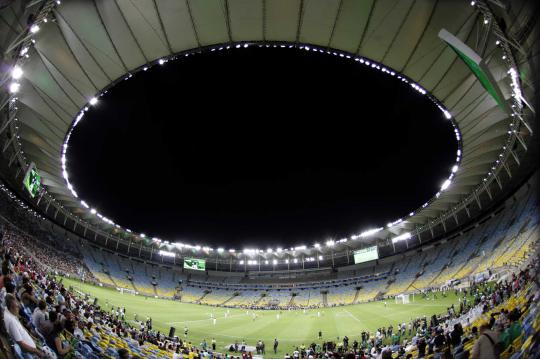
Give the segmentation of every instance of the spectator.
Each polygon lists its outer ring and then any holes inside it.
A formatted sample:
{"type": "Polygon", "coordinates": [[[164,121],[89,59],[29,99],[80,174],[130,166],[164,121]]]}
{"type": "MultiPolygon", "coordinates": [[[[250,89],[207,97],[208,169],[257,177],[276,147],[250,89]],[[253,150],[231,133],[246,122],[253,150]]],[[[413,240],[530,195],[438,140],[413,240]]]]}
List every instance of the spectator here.
{"type": "Polygon", "coordinates": [[[45,336],[46,342],[49,347],[55,352],[58,358],[62,358],[71,351],[71,347],[69,344],[64,346],[60,337],[61,333],[64,329],[61,322],[57,321],[54,325],[53,329],[45,336]]]}
{"type": "Polygon", "coordinates": [[[39,329],[43,324],[46,320],[46,304],[44,300],[40,300],[38,304],[38,307],[36,307],[32,315],[32,323],[36,329],[40,330],[39,329]]]}
{"type": "Polygon", "coordinates": [[[484,324],[479,327],[480,335],[478,339],[475,343],[473,347],[471,355],[471,359],[491,359],[496,358],[496,345],[498,342],[498,334],[490,330],[489,325],[484,324]]]}
{"type": "Polygon", "coordinates": [[[129,352],[125,349],[122,348],[118,350],[118,355],[119,359],[129,359],[130,357],[129,352]]]}
{"type": "Polygon", "coordinates": [[[424,338],[420,338],[417,345],[418,349],[418,358],[422,358],[425,357],[427,344],[424,338]]]}
{"type": "Polygon", "coordinates": [[[452,347],[455,348],[459,347],[462,343],[462,336],[464,333],[463,329],[460,323],[456,323],[455,325],[454,323],[454,328],[450,335],[450,339],[452,347]]]}
{"type": "Polygon", "coordinates": [[[501,340],[504,349],[508,348],[516,338],[518,338],[522,331],[521,325],[519,321],[519,313],[515,310],[508,314],[508,319],[510,323],[509,327],[501,334],[501,340]]]}
{"type": "Polygon", "coordinates": [[[28,332],[20,322],[17,316],[19,311],[19,304],[15,296],[11,294],[7,294],[5,299],[6,303],[6,308],[4,311],[4,322],[6,330],[12,340],[18,344],[23,352],[30,354],[30,357],[36,356],[40,358],[44,357],[44,353],[37,348],[35,342],[28,332]]]}

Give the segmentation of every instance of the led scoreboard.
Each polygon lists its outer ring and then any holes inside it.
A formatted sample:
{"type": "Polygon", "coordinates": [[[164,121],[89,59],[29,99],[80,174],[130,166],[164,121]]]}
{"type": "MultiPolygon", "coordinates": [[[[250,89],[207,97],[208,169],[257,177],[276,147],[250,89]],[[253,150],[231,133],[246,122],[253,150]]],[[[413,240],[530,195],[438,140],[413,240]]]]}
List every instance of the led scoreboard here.
{"type": "Polygon", "coordinates": [[[373,247],[369,247],[354,251],[354,260],[355,264],[366,262],[378,259],[378,251],[377,246],[371,246],[373,247]]]}

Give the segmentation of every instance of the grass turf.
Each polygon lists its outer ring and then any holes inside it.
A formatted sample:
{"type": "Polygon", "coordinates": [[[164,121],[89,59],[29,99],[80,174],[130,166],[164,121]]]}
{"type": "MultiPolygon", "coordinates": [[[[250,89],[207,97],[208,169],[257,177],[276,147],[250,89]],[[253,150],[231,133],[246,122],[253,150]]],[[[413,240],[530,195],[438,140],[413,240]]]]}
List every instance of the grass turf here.
{"type": "Polygon", "coordinates": [[[382,301],[345,306],[306,310],[304,315],[303,310],[249,310],[249,315],[245,309],[222,308],[120,293],[113,289],[96,286],[65,278],[64,284],[98,299],[98,305],[110,311],[112,306],[121,306],[126,308],[126,319],[133,324],[134,314],[144,321],[148,315],[152,318],[153,328],[167,334],[171,326],[176,327],[176,335],[184,340],[184,327],[189,328],[187,340],[198,346],[204,338],[209,344],[213,337],[217,342],[217,349],[221,351],[236,340],[240,343],[244,339],[247,345],[255,346],[259,338],[266,343],[266,358],[283,358],[284,353],[289,353],[302,344],[308,345],[313,342],[320,343],[317,332],[322,331],[323,340],[340,340],[347,334],[351,343],[356,339],[360,342],[360,332],[365,331],[375,332],[377,328],[392,325],[395,329],[398,323],[408,322],[414,318],[445,313],[447,308],[453,304],[459,309],[459,301],[452,291],[447,296],[429,300],[415,296],[415,300],[408,304],[395,304],[394,300],[387,300],[387,308],[382,301]],[[278,354],[274,355],[272,349],[274,338],[279,340],[278,354]],[[215,326],[210,318],[212,312],[217,319],[215,326]],[[278,320],[277,313],[281,313],[278,320]],[[255,312],[256,318],[252,319],[255,312]],[[229,314],[225,317],[227,310],[229,314]]]}

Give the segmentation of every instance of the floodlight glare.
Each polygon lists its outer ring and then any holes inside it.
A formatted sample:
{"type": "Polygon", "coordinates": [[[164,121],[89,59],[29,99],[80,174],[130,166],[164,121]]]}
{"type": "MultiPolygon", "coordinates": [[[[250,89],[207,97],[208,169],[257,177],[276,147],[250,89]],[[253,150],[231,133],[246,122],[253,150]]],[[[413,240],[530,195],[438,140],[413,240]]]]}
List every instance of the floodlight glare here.
{"type": "Polygon", "coordinates": [[[40,29],[40,27],[36,24],[32,25],[30,28],[30,32],[33,33],[37,33],[40,29]]]}
{"type": "Polygon", "coordinates": [[[448,179],[446,180],[445,180],[441,187],[441,191],[443,191],[447,189],[451,183],[452,182],[448,179]]]}
{"type": "Polygon", "coordinates": [[[392,243],[395,243],[401,241],[406,240],[411,238],[411,234],[408,232],[407,232],[403,234],[395,237],[392,239],[392,243]]]}
{"type": "Polygon", "coordinates": [[[12,93],[16,93],[18,92],[20,88],[20,84],[16,82],[12,82],[9,87],[9,92],[12,93]]]}
{"type": "Polygon", "coordinates": [[[96,97],[94,97],[90,99],[89,103],[90,105],[94,105],[97,104],[98,100],[96,97]]]}
{"type": "Polygon", "coordinates": [[[20,66],[15,66],[12,70],[11,75],[13,79],[17,80],[21,78],[23,74],[23,71],[20,66]]]}

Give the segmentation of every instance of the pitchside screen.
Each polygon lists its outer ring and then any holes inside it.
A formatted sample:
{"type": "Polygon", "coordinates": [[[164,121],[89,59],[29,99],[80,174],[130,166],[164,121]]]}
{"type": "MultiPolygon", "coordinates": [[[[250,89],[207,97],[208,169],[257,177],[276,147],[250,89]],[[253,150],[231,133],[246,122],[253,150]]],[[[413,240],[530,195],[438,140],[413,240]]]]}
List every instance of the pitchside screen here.
{"type": "Polygon", "coordinates": [[[205,269],[205,265],[206,261],[202,259],[189,258],[185,258],[184,261],[184,268],[187,269],[197,270],[204,271],[205,269]]]}
{"type": "Polygon", "coordinates": [[[354,260],[355,264],[361,263],[378,259],[378,253],[377,246],[372,246],[374,247],[369,247],[355,251],[354,254],[354,260]]]}
{"type": "Polygon", "coordinates": [[[28,191],[31,197],[35,197],[39,190],[41,185],[41,178],[34,164],[31,164],[31,165],[26,174],[24,178],[23,183],[25,187],[28,191]]]}

